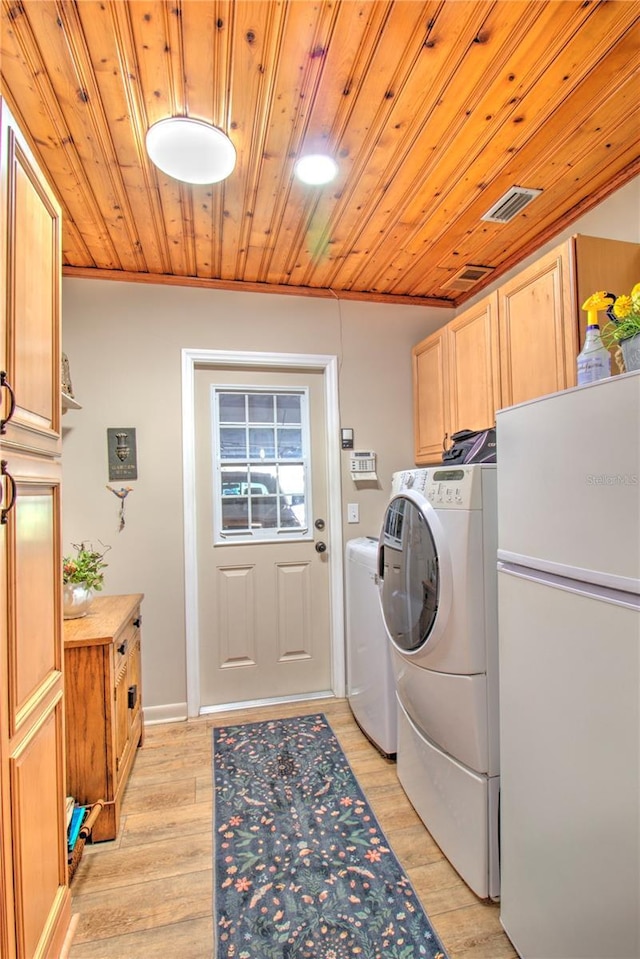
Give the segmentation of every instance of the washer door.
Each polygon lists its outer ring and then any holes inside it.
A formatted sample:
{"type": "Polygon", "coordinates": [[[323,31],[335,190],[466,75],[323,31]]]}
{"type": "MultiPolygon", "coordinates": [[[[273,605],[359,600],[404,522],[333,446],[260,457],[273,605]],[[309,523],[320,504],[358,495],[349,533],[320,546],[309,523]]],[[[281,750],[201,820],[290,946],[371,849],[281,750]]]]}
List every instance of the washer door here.
{"type": "Polygon", "coordinates": [[[451,566],[442,528],[435,511],[422,495],[407,489],[392,499],[386,510],[379,547],[378,566],[383,616],[388,634],[400,652],[411,653],[435,646],[445,630],[451,603],[451,566]]]}

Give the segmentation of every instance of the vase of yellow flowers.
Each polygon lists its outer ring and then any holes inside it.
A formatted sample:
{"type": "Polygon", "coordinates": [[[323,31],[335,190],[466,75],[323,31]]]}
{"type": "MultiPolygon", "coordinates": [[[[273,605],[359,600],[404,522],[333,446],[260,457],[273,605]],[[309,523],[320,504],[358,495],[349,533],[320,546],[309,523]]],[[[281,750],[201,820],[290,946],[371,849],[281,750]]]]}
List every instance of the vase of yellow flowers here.
{"type": "Polygon", "coordinates": [[[603,329],[602,338],[607,348],[619,344],[621,348],[626,371],[640,370],[640,283],[636,283],[629,296],[625,294],[615,297],[614,301],[607,310],[608,322],[603,329]]]}
{"type": "Polygon", "coordinates": [[[103,551],[96,550],[92,545],[84,542],[78,544],[72,544],[76,555],[63,556],[63,618],[68,619],[78,618],[86,615],[93,600],[95,592],[102,590],[104,578],[103,570],[108,565],[104,560],[104,556],[110,547],[102,545],[103,551]]]}

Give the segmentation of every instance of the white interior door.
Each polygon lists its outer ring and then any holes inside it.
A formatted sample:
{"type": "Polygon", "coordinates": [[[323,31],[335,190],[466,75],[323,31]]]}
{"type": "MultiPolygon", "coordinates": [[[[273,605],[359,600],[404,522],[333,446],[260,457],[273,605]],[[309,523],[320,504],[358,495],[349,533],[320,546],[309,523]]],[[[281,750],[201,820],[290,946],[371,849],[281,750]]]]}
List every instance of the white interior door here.
{"type": "Polygon", "coordinates": [[[331,691],[331,545],[328,541],[327,463],[324,379],[323,370],[296,371],[198,367],[194,371],[197,606],[200,710],[237,704],[331,691]]]}

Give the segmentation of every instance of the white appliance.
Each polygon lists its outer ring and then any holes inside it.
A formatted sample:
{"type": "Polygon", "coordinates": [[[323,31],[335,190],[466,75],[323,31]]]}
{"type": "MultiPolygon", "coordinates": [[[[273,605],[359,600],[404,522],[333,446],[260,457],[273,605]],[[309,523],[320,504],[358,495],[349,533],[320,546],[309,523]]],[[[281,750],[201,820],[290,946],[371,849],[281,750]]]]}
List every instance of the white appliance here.
{"type": "Polygon", "coordinates": [[[378,570],[384,620],[390,638],[398,705],[398,776],[407,795],[441,850],[475,893],[482,898],[499,896],[498,811],[499,778],[498,729],[498,656],[496,582],[496,465],[472,465],[411,470],[393,476],[391,499],[383,521],[378,570]]]}
{"type": "Polygon", "coordinates": [[[365,734],[387,758],[395,757],[397,746],[397,722],[394,684],[388,643],[382,617],[376,577],[378,545],[378,538],[362,537],[347,541],[346,547],[346,589],[347,697],[354,717],[365,734]]]}
{"type": "Polygon", "coordinates": [[[499,616],[501,759],[501,922],[522,959],[639,959],[640,950],[640,373],[628,373],[500,411],[497,416],[499,527],[499,616]]]}

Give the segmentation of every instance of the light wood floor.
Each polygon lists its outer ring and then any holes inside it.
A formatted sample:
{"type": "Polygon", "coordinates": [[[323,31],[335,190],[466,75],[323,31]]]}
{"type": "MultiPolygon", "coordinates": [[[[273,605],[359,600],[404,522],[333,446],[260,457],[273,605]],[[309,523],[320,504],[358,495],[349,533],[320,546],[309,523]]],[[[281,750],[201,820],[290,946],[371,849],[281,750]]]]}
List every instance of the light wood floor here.
{"type": "Polygon", "coordinates": [[[213,959],[212,895],[212,726],[305,714],[321,710],[326,715],[392,847],[415,888],[451,959],[515,959],[517,954],[499,925],[498,906],[478,900],[460,879],[423,826],[396,779],[395,764],[385,760],[360,732],[345,700],[319,700],[200,718],[193,721],[146,727],[144,745],[139,749],[124,799],[122,825],[117,839],[87,847],[72,884],[73,910],[77,925],[69,959],[213,959]]]}

